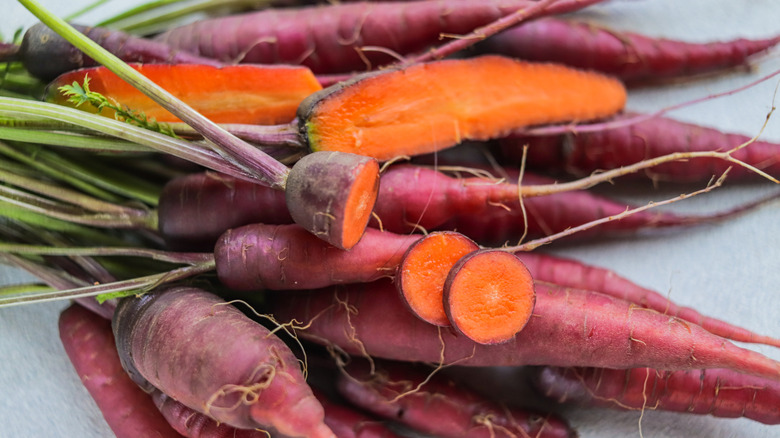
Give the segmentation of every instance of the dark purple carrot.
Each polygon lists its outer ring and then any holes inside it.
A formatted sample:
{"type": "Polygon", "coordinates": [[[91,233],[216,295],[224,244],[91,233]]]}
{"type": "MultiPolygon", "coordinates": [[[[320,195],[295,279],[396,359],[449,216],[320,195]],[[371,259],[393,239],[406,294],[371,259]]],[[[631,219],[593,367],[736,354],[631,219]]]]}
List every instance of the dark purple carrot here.
{"type": "Polygon", "coordinates": [[[399,436],[381,422],[345,404],[340,404],[331,400],[323,393],[315,389],[314,393],[317,398],[322,404],[325,410],[325,423],[333,430],[337,437],[342,438],[399,438],[399,436]]]}
{"type": "Polygon", "coordinates": [[[481,345],[451,331],[423,322],[407,311],[392,283],[384,280],[368,284],[359,284],[298,293],[276,294],[272,312],[279,321],[298,320],[307,326],[297,333],[316,342],[335,345],[349,353],[389,359],[475,366],[506,366],[542,364],[553,366],[587,366],[617,368],[650,367],[671,370],[710,368],[727,368],[744,373],[780,381],[780,363],[756,352],[738,347],[723,338],[713,335],[697,325],[594,292],[537,285],[537,298],[533,316],[526,326],[511,342],[493,345],[481,345]]]}
{"type": "Polygon", "coordinates": [[[421,235],[400,235],[369,228],[361,240],[350,251],[342,251],[313,236],[298,225],[274,225],[252,224],[227,231],[218,241],[214,251],[218,275],[222,283],[235,290],[286,289],[309,289],[344,283],[367,282],[394,275],[401,258],[409,245],[419,239],[421,235]]]}
{"type": "Polygon", "coordinates": [[[177,287],[148,293],[138,298],[127,298],[120,302],[113,319],[113,329],[122,365],[134,380],[146,387],[150,385],[192,409],[207,415],[219,422],[243,429],[262,429],[285,436],[334,437],[323,421],[323,409],[304,380],[298,360],[285,344],[267,329],[249,318],[217,296],[200,289],[177,287]]]}
{"type": "Polygon", "coordinates": [[[640,286],[610,270],[568,259],[535,252],[526,252],[518,254],[536,281],[572,288],[596,291],[672,317],[679,318],[701,326],[713,334],[738,342],[758,343],[780,347],[780,339],[760,335],[745,329],[714,318],[705,316],[692,308],[680,306],[657,292],[640,286]]]}
{"type": "Polygon", "coordinates": [[[754,40],[741,39],[719,42],[699,43],[653,38],[630,32],[618,32],[593,24],[550,18],[546,18],[520,25],[487,39],[481,46],[482,51],[533,61],[556,62],[580,68],[596,70],[616,76],[629,83],[655,81],[746,65],[750,57],[770,49],[780,41],[780,37],[754,40]]]}
{"type": "Polygon", "coordinates": [[[75,303],[63,311],[59,319],[59,333],[63,346],[79,377],[97,405],[110,428],[118,438],[175,438],[180,436],[166,421],[155,408],[150,397],[130,379],[121,365],[116,349],[110,321],[75,303]]]}
{"type": "MultiPolygon", "coordinates": [[[[45,25],[39,23],[31,27],[25,34],[20,47],[7,49],[0,61],[15,60],[21,61],[29,72],[42,80],[49,81],[61,74],[78,68],[96,66],[98,64],[45,25]]],[[[96,27],[74,26],[81,32],[121,59],[127,62],[154,63],[187,63],[219,66],[223,63],[211,59],[194,55],[172,48],[161,42],[133,36],[119,31],[96,27]]]]}
{"type": "Polygon", "coordinates": [[[543,394],[560,403],[574,403],[603,406],[620,409],[641,410],[658,410],[708,415],[727,418],[745,417],[766,424],[780,424],[780,384],[776,381],[745,375],[731,370],[719,369],[676,371],[660,371],[648,368],[620,370],[597,368],[561,368],[545,367],[540,369],[534,380],[535,387],[543,394]]]}
{"type": "MultiPolygon", "coordinates": [[[[374,227],[398,233],[432,230],[455,229],[485,244],[501,244],[509,240],[517,240],[526,231],[516,185],[510,182],[472,178],[456,178],[429,168],[409,165],[394,165],[381,174],[379,193],[370,224],[374,227]]],[[[283,195],[269,188],[222,175],[206,173],[188,175],[171,181],[164,189],[159,200],[158,228],[172,248],[191,251],[210,251],[220,235],[228,229],[255,223],[280,224],[292,222],[283,195]]],[[[528,220],[527,236],[532,238],[550,235],[593,220],[622,213],[631,207],[583,190],[526,198],[523,202],[528,220]]],[[[586,232],[591,235],[602,232],[633,231],[640,228],[691,225],[726,218],[752,206],[746,205],[737,209],[710,216],[682,216],[671,213],[653,211],[636,214],[604,224],[586,232]]],[[[523,180],[525,186],[552,184],[553,180],[526,173],[523,180]]]]}
{"type": "Polygon", "coordinates": [[[383,362],[374,373],[361,362],[352,362],[338,379],[337,384],[340,394],[358,407],[388,419],[397,421],[415,430],[441,438],[472,437],[496,438],[501,437],[569,438],[578,436],[565,421],[554,415],[518,409],[511,409],[489,400],[438,374],[431,376],[432,370],[415,367],[411,364],[383,362]]]}
{"type": "MultiPolygon", "coordinates": [[[[567,173],[578,176],[590,174],[598,170],[612,169],[674,152],[701,151],[728,151],[751,140],[750,136],[722,132],[716,129],[662,117],[658,117],[621,127],[594,132],[568,134],[559,136],[511,138],[504,139],[501,144],[502,156],[509,162],[519,162],[524,144],[529,145],[527,161],[529,167],[567,173]]],[[[727,167],[733,166],[729,174],[729,180],[756,178],[758,174],[747,169],[717,158],[698,158],[687,161],[670,162],[645,170],[644,175],[656,181],[686,182],[705,181],[723,173],[727,167]]],[[[732,153],[733,157],[762,170],[773,176],[780,176],[780,144],[763,141],[757,141],[744,148],[732,153]]]]}
{"type": "MultiPolygon", "coordinates": [[[[441,35],[465,34],[532,5],[538,2],[525,0],[497,1],[493,0],[473,1],[449,1],[363,2],[301,8],[272,9],[226,17],[204,20],[172,29],[159,35],[156,40],[175,48],[228,63],[278,63],[307,65],[316,73],[335,73],[369,69],[398,60],[392,54],[404,55],[420,51],[442,43],[441,35]]],[[[601,0],[564,0],[555,2],[545,10],[544,14],[564,13],[583,8],[601,0]]]]}

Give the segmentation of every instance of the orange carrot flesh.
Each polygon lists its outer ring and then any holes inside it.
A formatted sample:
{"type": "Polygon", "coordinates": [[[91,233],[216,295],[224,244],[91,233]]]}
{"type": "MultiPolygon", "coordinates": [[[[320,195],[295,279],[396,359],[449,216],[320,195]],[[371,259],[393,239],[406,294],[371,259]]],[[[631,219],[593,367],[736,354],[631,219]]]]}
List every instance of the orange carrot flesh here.
{"type": "Polygon", "coordinates": [[[425,321],[438,326],[449,326],[450,322],[445,312],[443,299],[444,293],[444,286],[447,275],[456,262],[464,256],[478,250],[478,245],[465,236],[455,232],[444,231],[431,233],[410,246],[399,265],[396,283],[398,289],[403,300],[416,316],[425,321]]]}
{"type": "Polygon", "coordinates": [[[371,156],[382,161],[405,155],[417,155],[447,148],[467,139],[480,140],[502,137],[516,129],[532,125],[605,117],[622,110],[626,99],[626,90],[620,82],[599,74],[571,69],[560,65],[522,62],[497,56],[484,56],[465,60],[448,60],[416,65],[403,69],[370,75],[322,91],[304,100],[298,113],[302,132],[312,150],[335,150],[371,156]]]}
{"type": "Polygon", "coordinates": [[[355,175],[354,183],[350,187],[350,191],[347,197],[342,236],[342,248],[352,248],[362,237],[369,221],[378,196],[379,178],[379,165],[377,161],[373,160],[365,163],[354,171],[355,175]]]}
{"type": "MultiPolygon", "coordinates": [[[[271,66],[249,65],[219,67],[189,64],[166,65],[160,64],[134,65],[135,69],[216,123],[236,123],[269,125],[287,123],[294,119],[298,106],[305,97],[322,88],[309,68],[297,66],[271,66]]],[[[97,92],[115,101],[120,105],[136,111],[141,111],[148,117],[161,122],[179,122],[177,118],[103,66],[78,70],[61,75],[50,84],[47,90],[46,99],[52,102],[71,106],[57,88],[75,82],[82,84],[88,75],[90,90],[97,92]]],[[[100,113],[108,117],[114,117],[114,110],[104,108],[100,113]]],[[[79,107],[92,112],[98,112],[95,107],[86,104],[79,107]]]]}
{"type": "Polygon", "coordinates": [[[448,318],[456,329],[470,339],[481,344],[496,344],[511,340],[529,321],[535,304],[535,290],[532,276],[520,259],[513,254],[499,250],[482,250],[465,256],[453,267],[446,281],[444,291],[444,303],[448,318]]]}

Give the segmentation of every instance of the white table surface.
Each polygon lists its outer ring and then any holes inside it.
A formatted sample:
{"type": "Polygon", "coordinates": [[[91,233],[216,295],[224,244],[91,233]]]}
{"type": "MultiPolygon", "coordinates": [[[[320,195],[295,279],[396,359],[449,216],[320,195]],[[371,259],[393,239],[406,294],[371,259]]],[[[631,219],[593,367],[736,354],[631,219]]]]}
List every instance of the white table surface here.
{"type": "MultiPolygon", "coordinates": [[[[654,234],[555,246],[553,252],[613,269],[638,283],[669,295],[673,300],[761,333],[780,337],[780,227],[780,202],[775,203],[725,223],[654,234]]],[[[0,308],[0,437],[52,436],[63,437],[106,437],[113,436],[64,355],[56,329],[57,315],[66,303],[0,308]]],[[[766,37],[780,34],[780,0],[615,0],[588,12],[587,17],[623,29],[631,29],[653,35],[700,41],[738,37],[766,37]]],[[[750,135],[757,134],[772,104],[776,79],[733,96],[711,101],[670,114],[675,117],[750,135]]],[[[643,437],[700,437],[721,438],[744,437],[780,437],[780,428],[751,421],[651,412],[641,418],[643,437]]],[[[756,64],[753,74],[737,73],[692,83],[631,91],[628,107],[645,112],[742,85],[780,68],[780,50],[775,50],[756,64]]],[[[566,416],[583,438],[640,436],[640,414],[571,408],[566,416]]],[[[753,184],[728,184],[715,192],[674,205],[669,208],[681,212],[714,212],[780,189],[767,181],[753,184]]],[[[31,25],[35,18],[12,0],[5,0],[0,19],[0,32],[10,36],[17,27],[31,25]]],[[[637,202],[675,196],[678,189],[653,192],[646,186],[640,189],[622,189],[618,182],[618,195],[637,202]]],[[[81,20],[86,24],[142,1],[114,0],[81,20]]],[[[46,1],[41,2],[61,14],[67,14],[92,0],[46,1]]],[[[762,138],[780,142],[780,114],[771,120],[762,138]]],[[[0,266],[0,285],[22,281],[20,273],[0,266]]],[[[767,347],[749,347],[780,360],[780,350],[767,347]]]]}

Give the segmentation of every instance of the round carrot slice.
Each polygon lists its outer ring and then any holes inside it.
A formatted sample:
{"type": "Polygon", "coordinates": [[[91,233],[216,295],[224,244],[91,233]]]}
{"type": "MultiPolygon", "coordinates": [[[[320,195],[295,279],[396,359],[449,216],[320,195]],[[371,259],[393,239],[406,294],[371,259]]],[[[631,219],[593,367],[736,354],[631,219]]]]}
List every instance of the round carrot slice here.
{"type": "Polygon", "coordinates": [[[408,248],[399,266],[395,281],[401,297],[414,314],[423,320],[432,324],[442,326],[451,325],[444,310],[443,296],[444,284],[451,267],[463,256],[479,249],[478,245],[467,237],[459,233],[451,231],[432,232],[416,242],[408,248]]]}
{"type": "Polygon", "coordinates": [[[445,311],[451,324],[462,334],[480,344],[496,344],[511,340],[529,321],[535,304],[535,293],[533,279],[529,271],[520,259],[512,253],[493,249],[479,251],[466,255],[454,265],[445,282],[444,289],[444,301],[445,311]]]}

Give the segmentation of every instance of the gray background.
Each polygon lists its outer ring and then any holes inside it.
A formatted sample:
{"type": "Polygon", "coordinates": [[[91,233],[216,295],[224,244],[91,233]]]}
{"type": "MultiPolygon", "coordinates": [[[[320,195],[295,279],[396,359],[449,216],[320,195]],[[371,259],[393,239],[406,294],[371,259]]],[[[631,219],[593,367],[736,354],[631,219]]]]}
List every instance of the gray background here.
{"type": "MultiPolygon", "coordinates": [[[[675,231],[571,244],[560,243],[547,250],[610,268],[640,284],[669,295],[673,300],[764,334],[780,335],[778,295],[780,287],[780,226],[776,220],[780,204],[775,203],[728,222],[675,231]]],[[[104,437],[112,435],[67,360],[56,333],[57,315],[66,303],[0,309],[0,437],[43,436],[104,437]]],[[[596,22],[602,22],[621,29],[631,29],[654,35],[701,41],[739,37],[766,37],[780,34],[780,3],[776,0],[627,0],[608,3],[581,14],[596,22]]],[[[771,106],[777,79],[736,95],[711,101],[671,113],[674,117],[751,135],[757,134],[771,106]]],[[[647,411],[641,420],[643,437],[780,437],[780,429],[745,420],[718,419],[647,411]]],[[[758,62],[751,73],[735,73],[690,83],[631,91],[628,107],[634,110],[649,111],[745,84],[780,67],[780,51],[775,50],[758,62]]],[[[639,436],[641,414],[572,408],[566,416],[584,438],[639,436]]],[[[681,212],[715,212],[780,189],[764,181],[753,184],[729,184],[716,192],[676,204],[668,209],[681,212]]],[[[648,186],[626,187],[621,183],[603,192],[637,202],[664,199],[696,187],[673,188],[652,192],[648,186]]],[[[6,0],[0,19],[0,32],[10,36],[17,27],[32,24],[36,20],[15,2],[6,0]]],[[[85,17],[84,24],[141,1],[112,1],[85,17]]],[[[77,9],[88,0],[57,1],[47,0],[42,2],[63,16],[77,9]]],[[[780,115],[771,120],[762,138],[780,141],[780,115]]],[[[20,273],[0,267],[0,285],[21,281],[20,273]]],[[[780,350],[766,347],[750,347],[780,360],[780,350]]]]}

